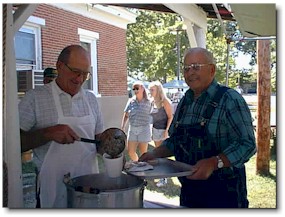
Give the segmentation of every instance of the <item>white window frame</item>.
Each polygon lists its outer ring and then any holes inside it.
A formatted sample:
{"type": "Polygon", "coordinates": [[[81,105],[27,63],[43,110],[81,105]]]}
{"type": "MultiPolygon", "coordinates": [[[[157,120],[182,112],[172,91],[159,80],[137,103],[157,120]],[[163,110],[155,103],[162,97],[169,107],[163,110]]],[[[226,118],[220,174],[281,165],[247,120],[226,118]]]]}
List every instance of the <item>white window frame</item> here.
{"type": "Polygon", "coordinates": [[[41,33],[41,25],[36,23],[26,22],[19,30],[19,31],[34,34],[35,36],[35,44],[36,62],[36,66],[35,64],[33,68],[34,70],[38,70],[42,69],[42,58],[41,33]]]}
{"type": "Polygon", "coordinates": [[[28,19],[18,31],[34,34],[35,36],[35,50],[36,60],[35,65],[29,65],[17,64],[16,62],[16,70],[20,72],[29,70],[32,72],[28,75],[27,82],[27,87],[34,88],[35,85],[34,80],[34,75],[33,71],[36,70],[41,70],[42,68],[42,48],[41,31],[41,27],[46,25],[45,24],[45,19],[33,16],[30,16],[28,19]],[[29,84],[28,80],[32,80],[31,87],[29,84]]]}
{"type": "Polygon", "coordinates": [[[91,55],[91,68],[92,72],[91,83],[92,89],[98,97],[100,95],[98,91],[98,75],[97,49],[97,40],[99,40],[99,33],[83,29],[79,28],[78,27],[78,32],[79,38],[81,42],[89,43],[90,45],[91,51],[90,49],[91,55]]]}

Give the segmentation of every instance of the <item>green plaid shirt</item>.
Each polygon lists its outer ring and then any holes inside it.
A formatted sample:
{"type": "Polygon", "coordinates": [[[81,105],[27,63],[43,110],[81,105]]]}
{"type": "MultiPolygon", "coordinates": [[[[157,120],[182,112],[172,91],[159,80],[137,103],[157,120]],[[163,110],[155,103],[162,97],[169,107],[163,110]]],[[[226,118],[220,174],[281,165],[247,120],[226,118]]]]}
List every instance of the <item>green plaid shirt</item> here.
{"type": "MultiPolygon", "coordinates": [[[[232,89],[228,89],[221,99],[212,116],[207,123],[208,131],[210,136],[219,147],[221,147],[222,153],[225,154],[233,166],[240,167],[252,157],[256,152],[256,144],[251,114],[247,104],[242,96],[236,91],[232,89]]],[[[203,118],[202,116],[208,104],[213,98],[219,86],[215,79],[208,88],[195,100],[193,91],[190,88],[179,103],[169,130],[170,138],[179,117],[179,123],[192,125],[193,124],[202,122],[203,118]],[[183,100],[185,100],[184,106],[182,107],[183,100]]],[[[175,144],[171,143],[171,139],[168,139],[163,142],[173,153],[175,144]]]]}

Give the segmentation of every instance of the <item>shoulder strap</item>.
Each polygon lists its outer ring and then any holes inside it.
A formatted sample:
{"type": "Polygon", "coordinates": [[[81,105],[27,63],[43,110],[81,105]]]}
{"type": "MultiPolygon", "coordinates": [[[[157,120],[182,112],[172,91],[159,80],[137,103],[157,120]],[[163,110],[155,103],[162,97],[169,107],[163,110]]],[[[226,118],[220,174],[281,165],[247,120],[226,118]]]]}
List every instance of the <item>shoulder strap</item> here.
{"type": "Polygon", "coordinates": [[[207,120],[209,120],[211,117],[214,111],[218,105],[223,95],[229,88],[225,86],[220,86],[217,91],[212,100],[208,105],[205,111],[204,110],[203,118],[207,120]]]}

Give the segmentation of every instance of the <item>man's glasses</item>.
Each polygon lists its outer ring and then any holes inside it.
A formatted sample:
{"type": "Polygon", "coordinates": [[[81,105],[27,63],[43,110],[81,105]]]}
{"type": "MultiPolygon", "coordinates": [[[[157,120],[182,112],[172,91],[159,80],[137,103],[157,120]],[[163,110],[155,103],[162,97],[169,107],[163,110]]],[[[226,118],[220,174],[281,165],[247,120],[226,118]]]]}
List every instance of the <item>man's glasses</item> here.
{"type": "Polygon", "coordinates": [[[78,77],[82,75],[85,80],[89,80],[91,76],[91,73],[90,72],[86,72],[76,69],[69,67],[65,62],[64,64],[65,66],[78,77]]]}
{"type": "Polygon", "coordinates": [[[185,65],[183,69],[185,74],[187,72],[190,70],[199,71],[201,70],[201,67],[211,65],[213,64],[203,64],[193,63],[195,64],[185,65]]]}

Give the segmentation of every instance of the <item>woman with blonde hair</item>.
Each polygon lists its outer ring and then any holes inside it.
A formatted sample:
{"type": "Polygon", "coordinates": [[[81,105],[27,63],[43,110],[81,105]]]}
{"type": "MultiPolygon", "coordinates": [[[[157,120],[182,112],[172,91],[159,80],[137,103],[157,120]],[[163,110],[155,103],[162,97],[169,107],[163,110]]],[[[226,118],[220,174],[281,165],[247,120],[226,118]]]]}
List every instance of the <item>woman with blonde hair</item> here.
{"type": "Polygon", "coordinates": [[[133,90],[135,94],[132,98],[128,101],[124,110],[121,127],[124,132],[128,119],[129,121],[129,126],[127,142],[128,153],[132,161],[138,161],[137,147],[138,147],[141,155],[146,152],[148,148],[148,144],[151,140],[151,114],[150,116],[151,108],[151,103],[146,92],[146,89],[144,85],[141,81],[136,81],[133,85],[133,90]]]}
{"type": "MultiPolygon", "coordinates": [[[[166,95],[163,88],[162,84],[158,81],[154,81],[149,84],[149,88],[150,94],[152,97],[152,104],[153,108],[151,114],[153,121],[152,134],[152,138],[155,144],[155,147],[159,147],[166,138],[168,138],[168,131],[173,118],[173,113],[172,108],[171,101],[166,95]]],[[[160,179],[158,183],[157,184],[158,187],[161,187],[167,183],[167,179],[160,179]]]]}

